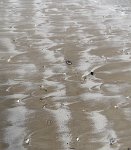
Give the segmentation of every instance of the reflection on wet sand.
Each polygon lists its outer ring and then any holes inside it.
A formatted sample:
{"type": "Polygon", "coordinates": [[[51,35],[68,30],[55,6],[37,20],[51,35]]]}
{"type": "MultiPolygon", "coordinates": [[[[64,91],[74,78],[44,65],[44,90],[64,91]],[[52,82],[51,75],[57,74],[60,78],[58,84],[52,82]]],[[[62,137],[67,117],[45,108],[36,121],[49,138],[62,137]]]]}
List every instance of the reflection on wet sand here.
{"type": "Polygon", "coordinates": [[[127,0],[71,0],[56,1],[50,0],[5,0],[7,1],[0,0],[0,117],[1,121],[0,128],[0,149],[4,150],[23,150],[62,149],[67,150],[71,149],[116,150],[125,150],[131,147],[130,141],[131,133],[130,129],[131,121],[130,117],[131,97],[130,93],[131,87],[131,54],[130,45],[131,33],[130,29],[131,25],[131,2],[127,0]]]}

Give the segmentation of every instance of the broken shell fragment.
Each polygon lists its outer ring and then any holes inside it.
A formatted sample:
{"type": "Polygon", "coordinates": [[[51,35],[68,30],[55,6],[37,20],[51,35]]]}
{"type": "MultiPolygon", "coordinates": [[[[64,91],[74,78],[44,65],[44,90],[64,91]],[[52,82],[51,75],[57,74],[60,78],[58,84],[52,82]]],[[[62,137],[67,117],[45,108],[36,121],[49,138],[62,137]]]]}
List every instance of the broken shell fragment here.
{"type": "Polygon", "coordinates": [[[112,145],[116,143],[117,143],[117,139],[115,138],[111,138],[110,141],[110,145],[112,145]]]}
{"type": "Polygon", "coordinates": [[[113,107],[117,109],[118,107],[118,105],[116,105],[113,107]]]}
{"type": "Polygon", "coordinates": [[[68,65],[72,65],[72,62],[70,60],[66,60],[66,64],[68,65]]]}
{"type": "Polygon", "coordinates": [[[30,139],[28,138],[26,139],[25,140],[25,144],[29,144],[30,143],[30,139]]]}
{"type": "Polygon", "coordinates": [[[79,141],[79,137],[77,137],[76,140],[79,141]]]}

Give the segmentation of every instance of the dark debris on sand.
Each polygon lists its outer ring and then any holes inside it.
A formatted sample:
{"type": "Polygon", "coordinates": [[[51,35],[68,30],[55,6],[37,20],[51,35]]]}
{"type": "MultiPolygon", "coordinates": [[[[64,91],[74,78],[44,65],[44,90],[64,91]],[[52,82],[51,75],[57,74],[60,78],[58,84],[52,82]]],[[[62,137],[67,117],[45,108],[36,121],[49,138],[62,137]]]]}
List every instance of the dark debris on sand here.
{"type": "Polygon", "coordinates": [[[65,61],[67,65],[72,65],[72,62],[69,60],[67,60],[65,61]]]}

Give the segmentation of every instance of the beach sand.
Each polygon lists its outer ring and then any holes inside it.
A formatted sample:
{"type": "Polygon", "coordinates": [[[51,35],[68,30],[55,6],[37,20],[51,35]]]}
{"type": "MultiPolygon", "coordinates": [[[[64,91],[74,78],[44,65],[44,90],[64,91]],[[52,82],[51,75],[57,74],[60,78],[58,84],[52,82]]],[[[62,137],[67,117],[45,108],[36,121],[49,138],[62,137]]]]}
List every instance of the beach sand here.
{"type": "Polygon", "coordinates": [[[127,0],[38,0],[0,0],[0,122],[0,150],[68,150],[72,149],[79,150],[126,150],[131,147],[131,89],[131,20],[131,2],[127,0]]]}

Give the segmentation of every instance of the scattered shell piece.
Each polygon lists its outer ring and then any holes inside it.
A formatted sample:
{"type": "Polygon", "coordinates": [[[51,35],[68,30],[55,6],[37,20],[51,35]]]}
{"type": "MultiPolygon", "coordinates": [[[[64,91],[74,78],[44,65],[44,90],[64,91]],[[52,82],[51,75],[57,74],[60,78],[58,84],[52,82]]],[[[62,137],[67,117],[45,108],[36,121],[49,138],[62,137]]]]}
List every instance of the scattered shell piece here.
{"type": "Polygon", "coordinates": [[[10,62],[12,57],[11,55],[7,60],[7,62],[10,62]]]}
{"type": "Polygon", "coordinates": [[[40,85],[40,88],[43,89],[45,87],[42,85],[40,85]]]}
{"type": "Polygon", "coordinates": [[[111,138],[110,141],[110,145],[112,145],[116,143],[117,143],[117,139],[115,138],[111,138]]]}
{"type": "Polygon", "coordinates": [[[84,109],[81,111],[86,112],[86,110],[84,109]]]}
{"type": "Polygon", "coordinates": [[[43,105],[42,109],[43,107],[43,109],[46,108],[46,105],[43,105]]]}
{"type": "Polygon", "coordinates": [[[47,120],[47,125],[50,126],[54,123],[53,122],[52,120],[47,120]]]}
{"type": "Polygon", "coordinates": [[[26,139],[25,140],[25,144],[29,144],[30,143],[30,139],[28,138],[26,139]]]}
{"type": "Polygon", "coordinates": [[[40,85],[40,89],[45,90],[47,93],[47,89],[43,86],[45,85],[40,85]]]}
{"type": "Polygon", "coordinates": [[[115,109],[119,108],[118,105],[115,105],[114,108],[117,108],[115,109]]]}
{"type": "Polygon", "coordinates": [[[65,73],[63,73],[64,77],[65,75],[64,80],[66,80],[70,77],[65,73]]]}
{"type": "Polygon", "coordinates": [[[11,87],[8,87],[6,90],[6,92],[9,92],[11,87]]]}
{"type": "Polygon", "coordinates": [[[83,77],[84,82],[87,78],[87,76],[83,76],[83,77]]]}
{"type": "Polygon", "coordinates": [[[127,96],[126,99],[129,99],[130,97],[131,96],[127,96]]]}
{"type": "Polygon", "coordinates": [[[66,60],[66,64],[68,65],[72,65],[72,62],[70,60],[66,60]]]}
{"type": "Polygon", "coordinates": [[[41,96],[40,101],[44,100],[43,96],[42,98],[41,96]]]}
{"type": "Polygon", "coordinates": [[[79,137],[77,137],[76,140],[79,141],[79,137]]]}
{"type": "Polygon", "coordinates": [[[20,100],[17,100],[17,103],[20,103],[20,100]]]}

